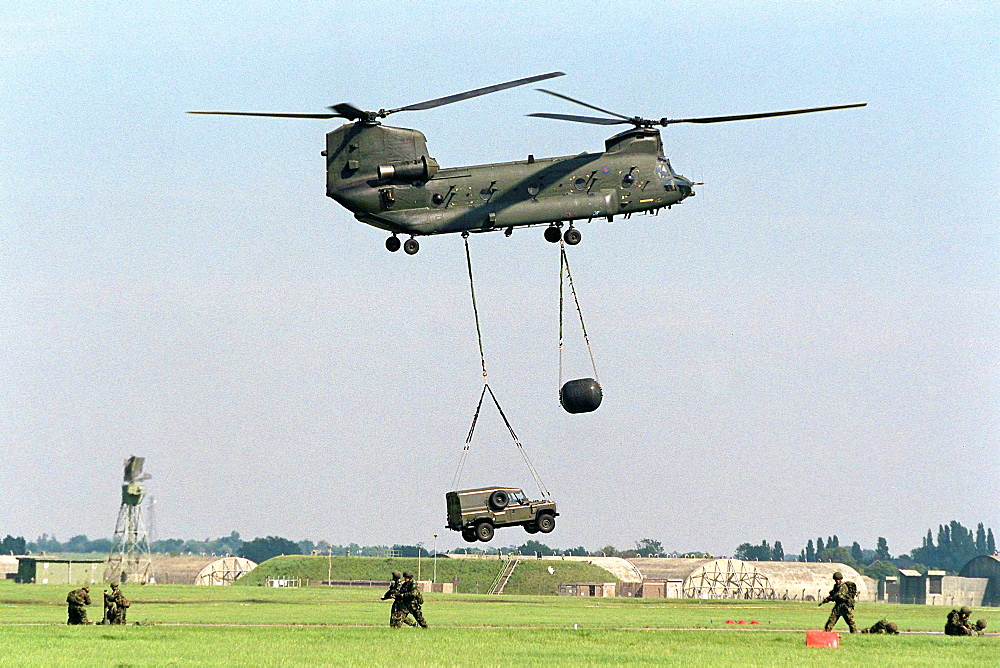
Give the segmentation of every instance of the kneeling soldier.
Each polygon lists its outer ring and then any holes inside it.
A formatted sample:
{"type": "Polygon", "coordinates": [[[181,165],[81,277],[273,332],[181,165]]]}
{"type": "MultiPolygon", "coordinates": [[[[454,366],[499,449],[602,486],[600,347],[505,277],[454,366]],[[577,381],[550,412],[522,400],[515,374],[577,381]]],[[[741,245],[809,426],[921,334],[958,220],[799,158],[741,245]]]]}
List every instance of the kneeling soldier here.
{"type": "Polygon", "coordinates": [[[68,619],[67,624],[74,625],[89,624],[85,607],[91,604],[88,587],[84,587],[79,589],[71,591],[67,596],[68,612],[68,619]]]}

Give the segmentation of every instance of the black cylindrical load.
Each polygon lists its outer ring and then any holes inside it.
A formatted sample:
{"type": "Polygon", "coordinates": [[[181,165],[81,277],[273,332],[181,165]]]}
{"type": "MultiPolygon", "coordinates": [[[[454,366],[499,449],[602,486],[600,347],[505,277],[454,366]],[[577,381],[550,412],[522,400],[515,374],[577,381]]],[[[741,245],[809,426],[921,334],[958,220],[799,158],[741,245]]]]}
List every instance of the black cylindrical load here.
{"type": "Polygon", "coordinates": [[[575,414],[595,411],[600,406],[603,396],[602,388],[595,378],[583,378],[566,382],[560,390],[560,403],[568,413],[575,414]]]}

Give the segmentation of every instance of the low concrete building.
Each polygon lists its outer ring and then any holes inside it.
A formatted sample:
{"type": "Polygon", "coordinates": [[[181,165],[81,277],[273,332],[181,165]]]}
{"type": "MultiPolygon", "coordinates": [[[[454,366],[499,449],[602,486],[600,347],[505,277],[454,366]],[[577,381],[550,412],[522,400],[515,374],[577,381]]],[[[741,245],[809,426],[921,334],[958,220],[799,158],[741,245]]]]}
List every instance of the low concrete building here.
{"type": "Polygon", "coordinates": [[[75,585],[92,585],[104,582],[104,570],[105,560],[101,558],[85,559],[72,559],[56,557],[34,556],[18,556],[18,569],[15,582],[24,583],[75,585]]]}
{"type": "Polygon", "coordinates": [[[982,605],[989,579],[947,575],[943,570],[928,570],[924,575],[913,569],[900,569],[898,603],[924,605],[938,605],[954,607],[966,606],[977,607],[982,605]]]}
{"type": "Polygon", "coordinates": [[[605,597],[612,597],[616,596],[616,583],[574,583],[557,585],[557,594],[561,596],[605,597]]]}

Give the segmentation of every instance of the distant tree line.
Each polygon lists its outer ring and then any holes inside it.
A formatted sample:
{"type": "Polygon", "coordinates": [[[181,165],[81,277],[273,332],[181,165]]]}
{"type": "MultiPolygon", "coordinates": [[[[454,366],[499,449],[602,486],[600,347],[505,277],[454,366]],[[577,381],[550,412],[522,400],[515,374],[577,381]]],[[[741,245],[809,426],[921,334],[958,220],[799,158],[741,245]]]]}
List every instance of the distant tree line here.
{"type": "MultiPolygon", "coordinates": [[[[849,548],[842,546],[840,538],[836,535],[809,540],[797,557],[785,553],[781,541],[775,540],[773,545],[763,539],[759,545],[744,543],[738,546],[733,556],[744,560],[769,561],[832,562],[843,563],[870,577],[893,575],[900,566],[919,570],[936,569],[956,572],[975,556],[995,553],[996,547],[993,531],[980,522],[974,532],[955,520],[939,526],[936,543],[930,528],[919,547],[893,558],[885,538],[879,537],[873,550],[864,548],[854,541],[849,548]]],[[[425,545],[362,546],[356,543],[341,545],[306,540],[295,542],[279,536],[258,537],[245,542],[237,531],[228,536],[201,540],[164,539],[150,542],[150,550],[155,554],[235,555],[250,559],[258,563],[279,555],[326,554],[341,556],[384,556],[390,552],[402,557],[432,556],[425,545]]],[[[594,551],[581,546],[567,549],[552,548],[536,540],[529,540],[518,546],[492,547],[472,545],[453,550],[457,553],[483,554],[512,553],[531,555],[603,556],[631,558],[640,557],[684,557],[713,558],[706,552],[667,552],[661,541],[643,537],[631,548],[620,550],[611,544],[594,551]]],[[[45,533],[33,541],[7,535],[0,543],[0,554],[73,553],[108,553],[113,545],[110,539],[89,540],[85,535],[74,536],[64,543],[45,533]]]]}
{"type": "MultiPolygon", "coordinates": [[[[856,541],[848,548],[842,546],[838,536],[818,537],[815,542],[811,538],[795,560],[802,562],[830,562],[843,563],[870,577],[878,577],[895,574],[899,567],[914,568],[918,570],[936,569],[957,572],[974,557],[995,553],[996,547],[992,530],[979,523],[975,533],[953,519],[948,525],[939,525],[937,545],[929,528],[921,547],[913,549],[909,554],[902,554],[895,558],[891,556],[886,538],[878,537],[875,549],[865,549],[856,541]]],[[[773,548],[764,539],[759,546],[743,542],[733,555],[737,558],[747,560],[789,560],[789,556],[784,553],[780,541],[775,541],[773,548]]]]}

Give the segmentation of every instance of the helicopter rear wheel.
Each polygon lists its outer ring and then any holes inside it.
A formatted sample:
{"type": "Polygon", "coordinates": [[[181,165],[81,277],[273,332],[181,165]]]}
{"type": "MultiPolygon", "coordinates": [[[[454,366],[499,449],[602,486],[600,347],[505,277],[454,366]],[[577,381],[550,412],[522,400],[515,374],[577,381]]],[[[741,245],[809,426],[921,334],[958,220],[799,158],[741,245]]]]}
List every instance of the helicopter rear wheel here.
{"type": "Polygon", "coordinates": [[[552,225],[547,227],[544,233],[545,240],[551,243],[558,243],[561,237],[560,229],[556,225],[552,225]]]}
{"type": "Polygon", "coordinates": [[[416,239],[411,237],[403,243],[403,249],[406,254],[413,255],[417,253],[419,249],[419,244],[416,239]]]}
{"type": "Polygon", "coordinates": [[[563,239],[567,245],[575,245],[579,244],[582,239],[582,234],[576,228],[570,227],[563,235],[563,239]]]}
{"type": "Polygon", "coordinates": [[[401,242],[397,236],[393,235],[386,239],[385,245],[388,251],[395,252],[399,250],[401,246],[401,242]]]}

